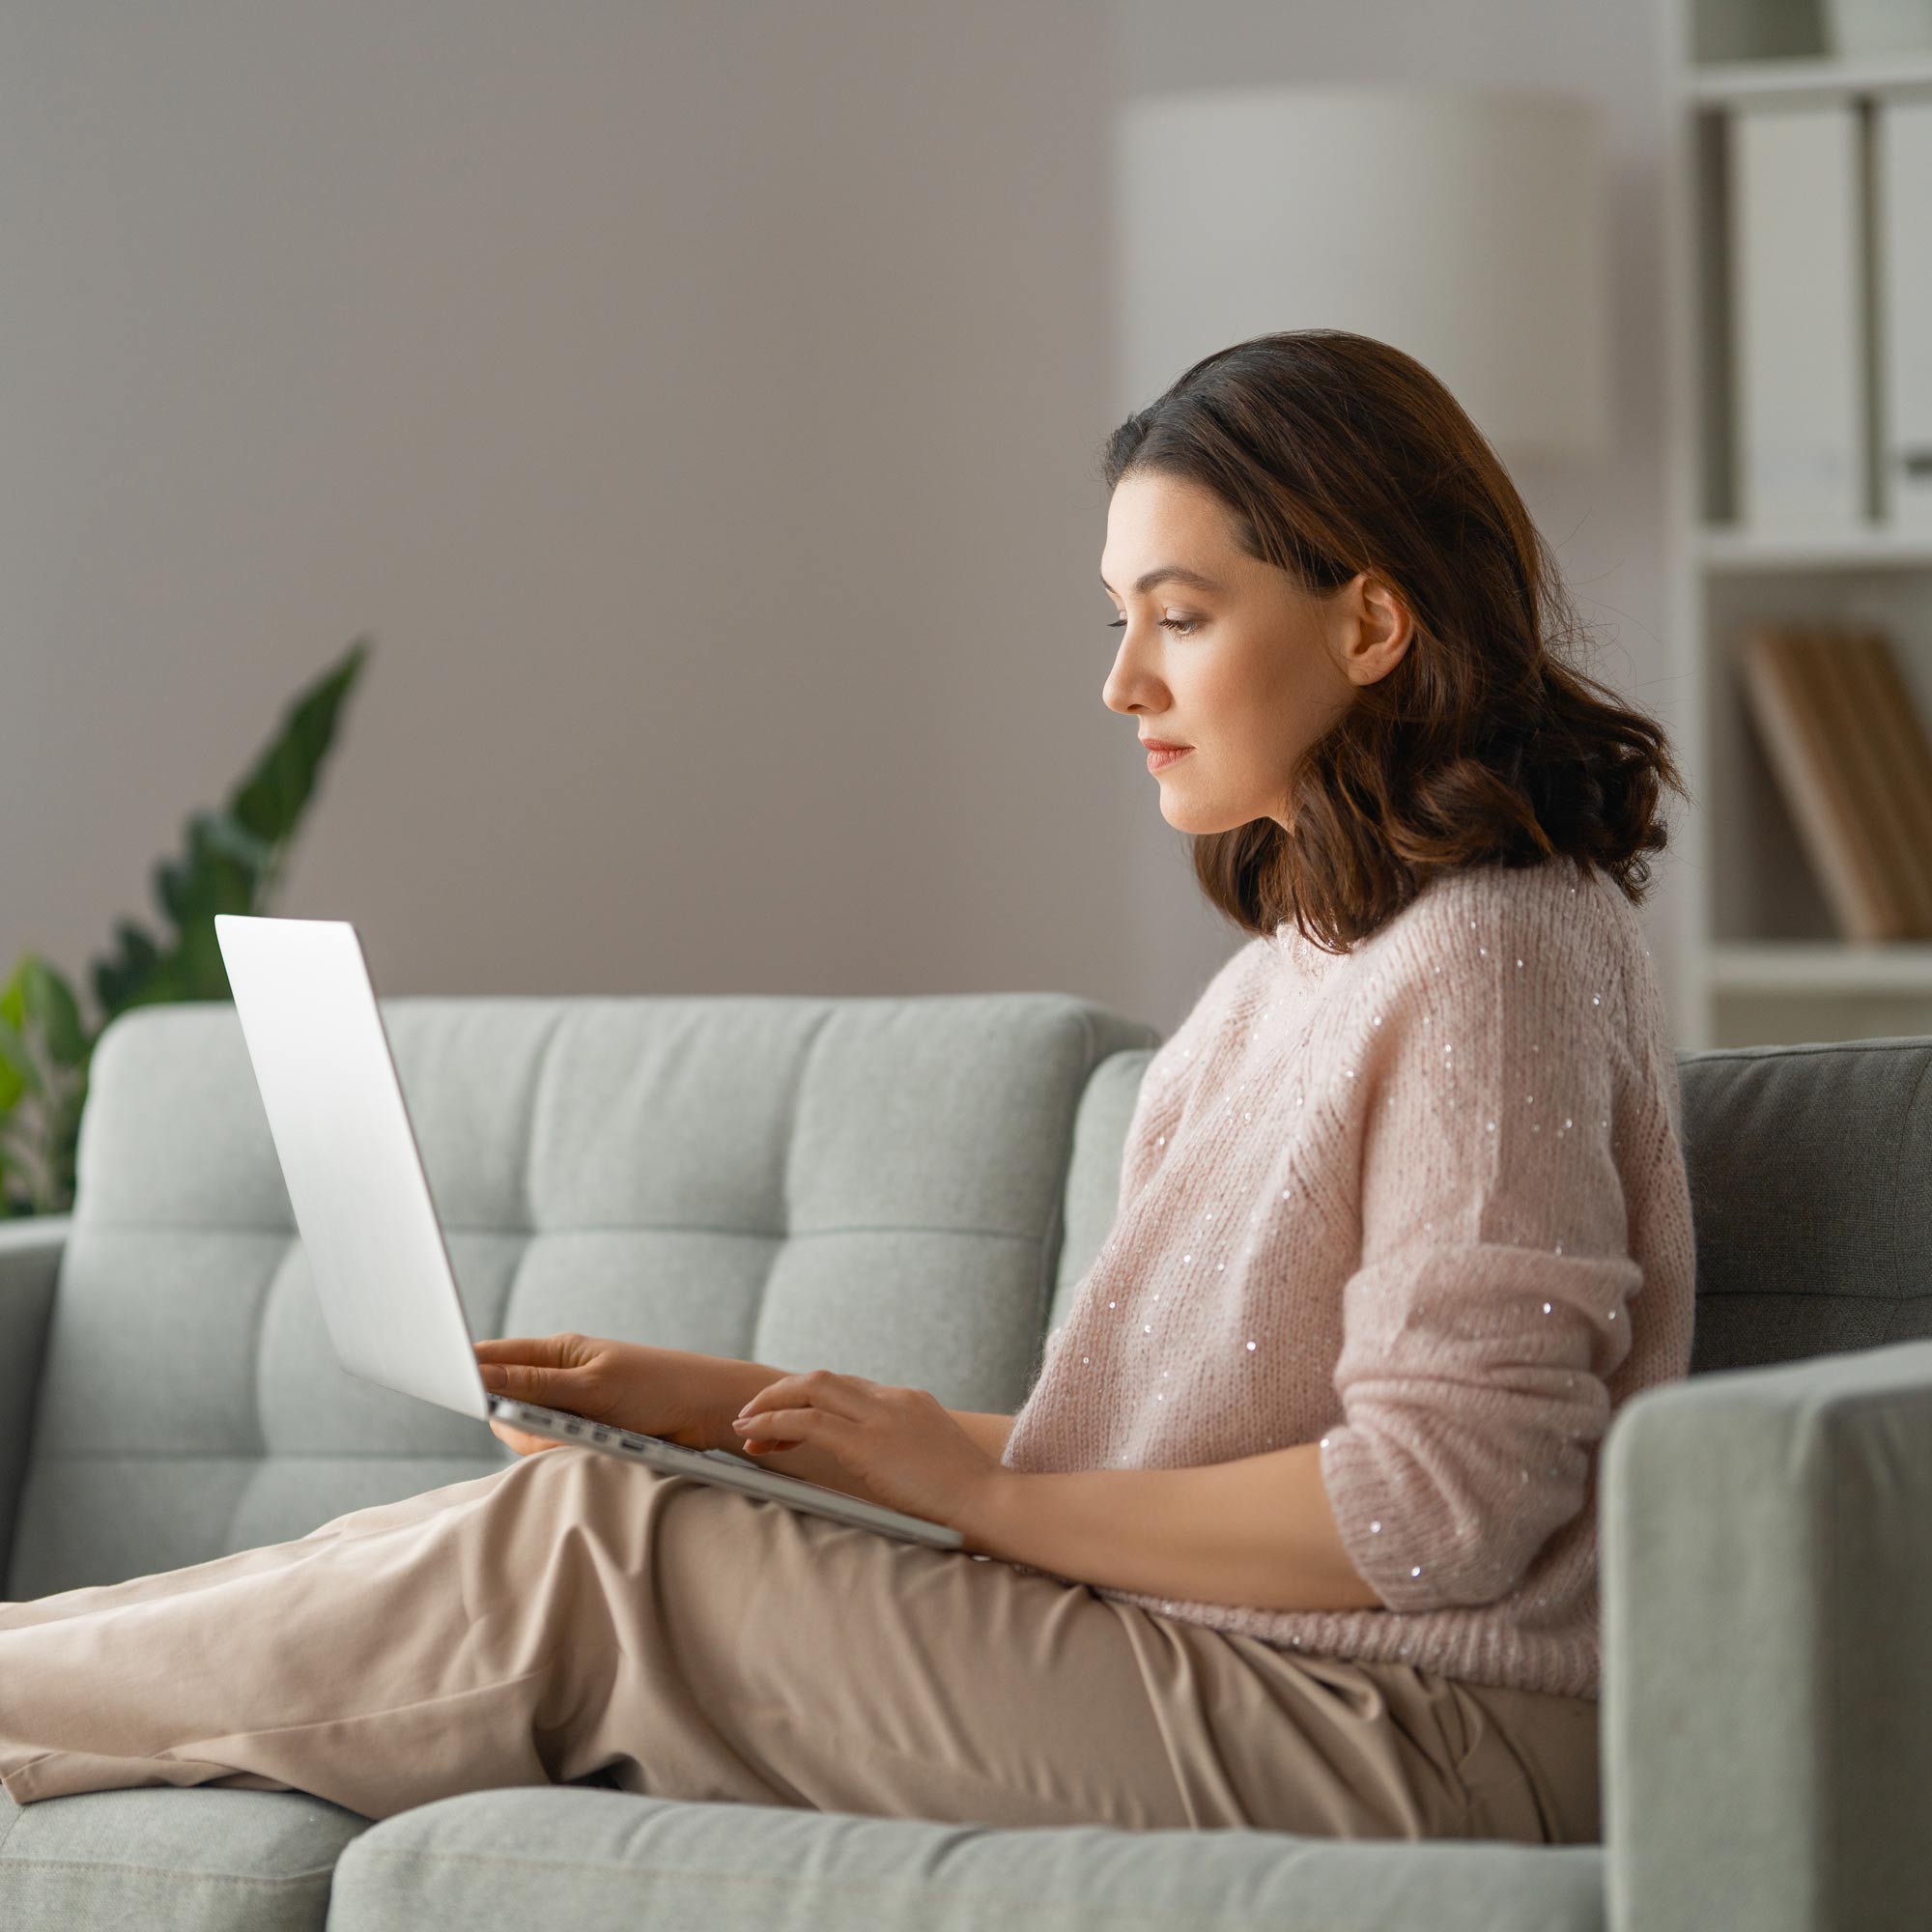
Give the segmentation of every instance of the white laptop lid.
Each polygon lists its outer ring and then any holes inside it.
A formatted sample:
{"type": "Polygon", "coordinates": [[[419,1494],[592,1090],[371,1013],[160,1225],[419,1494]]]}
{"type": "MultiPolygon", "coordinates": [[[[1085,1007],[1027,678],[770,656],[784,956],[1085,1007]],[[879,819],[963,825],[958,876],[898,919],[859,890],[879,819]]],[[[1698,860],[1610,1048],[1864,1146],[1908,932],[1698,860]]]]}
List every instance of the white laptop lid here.
{"type": "Polygon", "coordinates": [[[219,915],[213,922],[250,1058],[328,1333],[343,1365],[360,1378],[487,1421],[492,1410],[358,937],[350,922],[219,915]]]}

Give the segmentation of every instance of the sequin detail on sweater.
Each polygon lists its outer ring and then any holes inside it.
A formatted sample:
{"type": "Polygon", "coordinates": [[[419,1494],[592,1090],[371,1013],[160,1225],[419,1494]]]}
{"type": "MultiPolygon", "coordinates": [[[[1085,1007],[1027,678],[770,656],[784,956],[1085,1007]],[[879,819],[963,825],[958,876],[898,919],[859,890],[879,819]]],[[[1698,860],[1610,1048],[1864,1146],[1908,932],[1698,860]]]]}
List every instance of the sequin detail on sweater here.
{"type": "Polygon", "coordinates": [[[1693,1241],[1675,1053],[1639,918],[1613,883],[1560,859],[1525,868],[1478,867],[1438,875],[1395,919],[1347,954],[1327,954],[1290,926],[1238,949],[1147,1065],[1124,1144],[1115,1224],[1059,1323],[1002,1457],[1015,1470],[1192,1466],[1319,1441],[1323,1481],[1350,1556],[1387,1607],[1298,1612],[1208,1604],[1102,1587],[1098,1594],[1305,1653],[1406,1663],[1464,1681],[1596,1697],[1601,1684],[1596,1515],[1600,1449],[1611,1416],[1636,1391],[1688,1374],[1693,1320],[1693,1241]]]}

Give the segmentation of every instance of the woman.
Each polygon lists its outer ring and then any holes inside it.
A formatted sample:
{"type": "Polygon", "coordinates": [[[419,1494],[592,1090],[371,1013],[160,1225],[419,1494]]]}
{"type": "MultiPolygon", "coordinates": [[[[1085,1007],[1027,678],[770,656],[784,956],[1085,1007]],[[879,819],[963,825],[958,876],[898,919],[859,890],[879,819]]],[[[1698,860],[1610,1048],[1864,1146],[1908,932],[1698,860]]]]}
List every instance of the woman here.
{"type": "Polygon", "coordinates": [[[942,1552],[493,1425],[523,1456],[497,1473],[336,1519],[303,1538],[157,1575],[0,1607],[0,1782],[15,1802],[120,1785],[209,1783],[312,1792],[373,1817],[471,1788],[603,1777],[632,1792],[1004,1825],[1258,1828],[1321,1835],[1592,1840],[1598,1836],[1595,1467],[1615,1408],[1690,1367],[1693,1254],[1674,1055],[1636,917],[1663,783],[1682,789],[1661,732],[1551,655],[1557,572],[1502,468],[1455,400],[1414,360],[1368,337],[1320,329],[1262,337],[1205,359],[1111,437],[1103,579],[1123,633],[1102,696],[1150,742],[1162,804],[1210,901],[1248,936],[1147,1067],[1124,1146],[1117,1218],[1017,1416],[947,1411],[926,1392],[571,1335],[479,1343],[486,1375],[508,1393],[753,1458],[960,1528],[965,1553],[942,1552]]]}

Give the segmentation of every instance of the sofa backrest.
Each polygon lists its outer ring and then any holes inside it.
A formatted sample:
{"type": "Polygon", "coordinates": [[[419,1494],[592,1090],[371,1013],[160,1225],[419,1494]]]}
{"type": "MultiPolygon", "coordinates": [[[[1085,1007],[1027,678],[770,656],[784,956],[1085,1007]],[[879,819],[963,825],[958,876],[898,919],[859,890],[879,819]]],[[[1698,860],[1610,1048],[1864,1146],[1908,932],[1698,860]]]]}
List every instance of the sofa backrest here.
{"type": "Polygon", "coordinates": [[[1932,1337],[1932,1037],[1909,1037],[1678,1053],[1697,1261],[1692,1373],[1763,1365],[1932,1337]]]}
{"type": "MultiPolygon", "coordinates": [[[[1013,1411],[1037,1376],[1044,1335],[1108,1232],[1127,1115],[1157,1032],[1107,1009],[1056,993],[895,998],[402,998],[381,1006],[472,1335],[539,1335],[566,1328],[798,1368],[826,1367],[931,1389],[950,1407],[1013,1411]]],[[[13,1602],[181,1565],[298,1535],[350,1510],[492,1471],[513,1456],[480,1422],[363,1381],[341,1369],[327,1336],[234,1008],[225,1002],[138,1008],[116,1017],[97,1042],[79,1145],[71,1230],[62,1258],[3,1597],[13,1602]]]]}

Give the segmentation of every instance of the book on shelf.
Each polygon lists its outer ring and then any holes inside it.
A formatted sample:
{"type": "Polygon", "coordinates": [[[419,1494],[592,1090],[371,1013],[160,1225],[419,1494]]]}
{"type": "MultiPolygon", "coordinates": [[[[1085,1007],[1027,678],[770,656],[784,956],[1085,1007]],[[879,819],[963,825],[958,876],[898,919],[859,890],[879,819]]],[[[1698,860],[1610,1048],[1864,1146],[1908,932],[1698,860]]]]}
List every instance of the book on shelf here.
{"type": "Polygon", "coordinates": [[[1882,633],[1860,629],[1846,639],[1849,657],[1862,680],[1866,697],[1861,710],[1873,723],[1873,766],[1881,776],[1880,793],[1909,904],[1913,907],[1910,937],[1932,935],[1932,753],[1919,714],[1889,639],[1882,633]]]}
{"type": "Polygon", "coordinates": [[[1808,861],[1844,938],[1863,942],[1932,939],[1932,744],[1889,638],[1866,627],[1757,624],[1740,634],[1737,649],[1747,711],[1808,861]]]}

